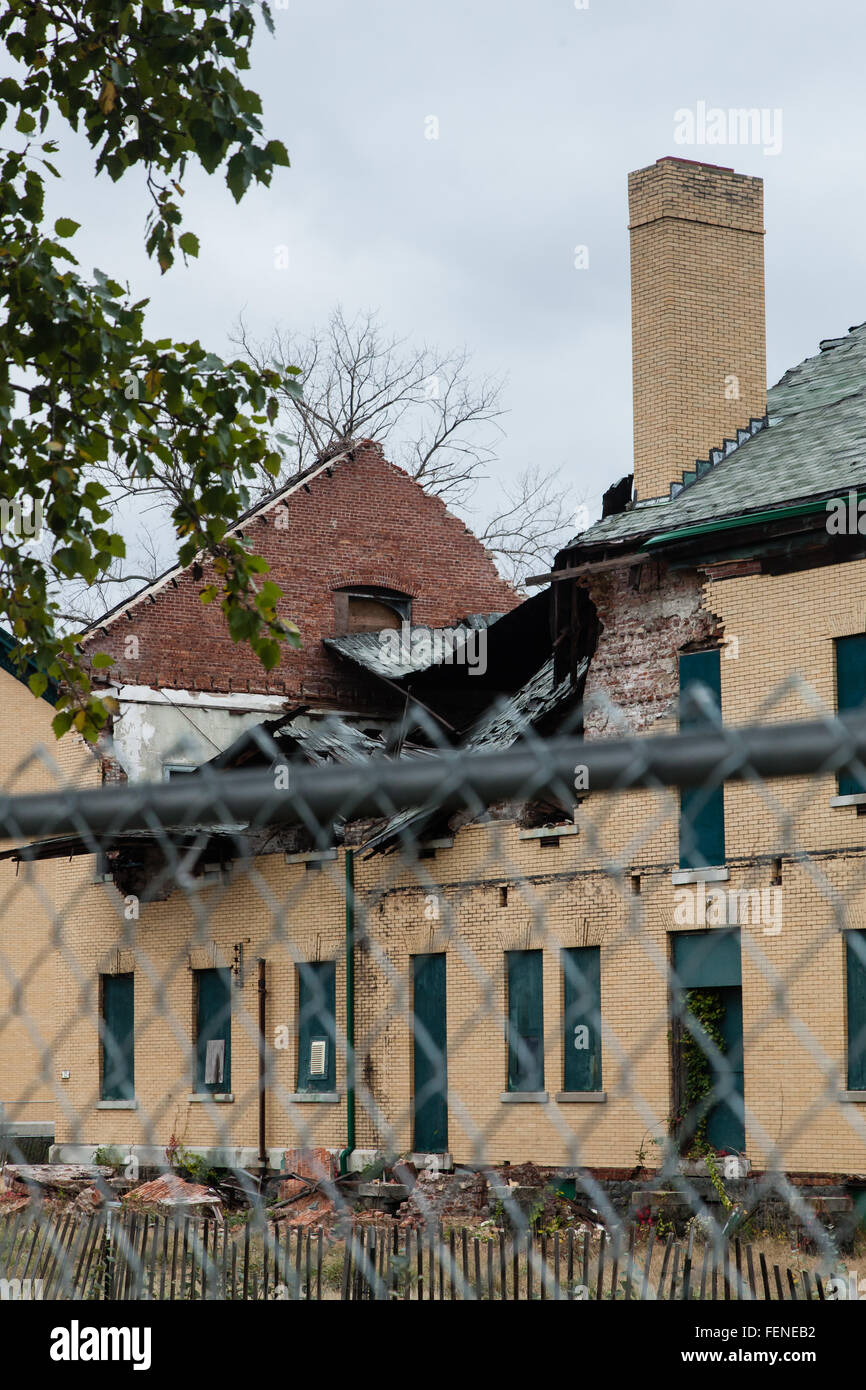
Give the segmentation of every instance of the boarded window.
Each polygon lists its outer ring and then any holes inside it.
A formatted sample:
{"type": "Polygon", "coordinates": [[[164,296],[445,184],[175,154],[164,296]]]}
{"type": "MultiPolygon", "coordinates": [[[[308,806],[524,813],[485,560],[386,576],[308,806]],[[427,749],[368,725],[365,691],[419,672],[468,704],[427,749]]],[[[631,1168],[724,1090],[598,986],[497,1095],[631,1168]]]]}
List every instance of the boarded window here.
{"type": "Polygon", "coordinates": [[[508,1002],[508,1089],[515,1091],[539,1091],[544,1089],[543,1005],[542,983],[543,953],[539,950],[506,952],[506,963],[508,1002]]]}
{"type": "Polygon", "coordinates": [[[129,973],[102,976],[102,1037],[101,1098],[105,1100],[125,1100],[134,1098],[134,975],[129,973]]]}
{"type": "MultiPolygon", "coordinates": [[[[683,789],[680,794],[680,867],[685,869],[723,865],[725,860],[724,785],[712,785],[711,781],[695,788],[683,789]]],[[[680,689],[679,723],[683,732],[717,727],[721,709],[720,651],[714,650],[681,654],[679,667],[680,689]]]]}
{"type": "MultiPolygon", "coordinates": [[[[839,713],[858,709],[866,705],[866,635],[859,634],[836,639],[836,654],[837,708],[839,713]]],[[[852,795],[866,792],[863,778],[843,771],[838,777],[838,790],[840,795],[852,795]]]]}
{"type": "Polygon", "coordinates": [[[866,932],[859,930],[849,930],[845,933],[846,943],[847,1010],[847,1084],[849,1090],[866,1091],[866,932]]]}
{"type": "Polygon", "coordinates": [[[388,629],[400,629],[402,623],[410,621],[412,602],[410,597],[397,591],[375,586],[365,587],[353,587],[334,591],[334,629],[336,635],[380,631],[388,629]]]}
{"type": "Polygon", "coordinates": [[[565,1091],[588,1092],[602,1090],[601,1040],[600,947],[584,947],[564,950],[562,954],[564,1017],[564,1087],[565,1091]]]}
{"type": "Polygon", "coordinates": [[[196,1008],[196,1091],[224,1093],[231,1090],[231,972],[227,969],[196,970],[197,995],[196,1008]]]}
{"type": "Polygon", "coordinates": [[[298,968],[298,1091],[334,1091],[336,1087],[336,1027],[335,1008],[336,986],[336,963],[332,961],[301,964],[298,968]]]}

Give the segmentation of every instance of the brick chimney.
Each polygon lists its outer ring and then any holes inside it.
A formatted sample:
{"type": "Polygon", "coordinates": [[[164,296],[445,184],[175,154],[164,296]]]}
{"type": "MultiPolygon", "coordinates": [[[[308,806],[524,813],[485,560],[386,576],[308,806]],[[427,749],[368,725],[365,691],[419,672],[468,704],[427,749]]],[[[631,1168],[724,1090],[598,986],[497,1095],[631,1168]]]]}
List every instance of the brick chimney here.
{"type": "Polygon", "coordinates": [[[668,157],[629,175],[634,419],[634,485],[638,500],[661,496],[702,458],[766,411],[766,367],[763,245],[763,181],[722,167],[668,157]]]}

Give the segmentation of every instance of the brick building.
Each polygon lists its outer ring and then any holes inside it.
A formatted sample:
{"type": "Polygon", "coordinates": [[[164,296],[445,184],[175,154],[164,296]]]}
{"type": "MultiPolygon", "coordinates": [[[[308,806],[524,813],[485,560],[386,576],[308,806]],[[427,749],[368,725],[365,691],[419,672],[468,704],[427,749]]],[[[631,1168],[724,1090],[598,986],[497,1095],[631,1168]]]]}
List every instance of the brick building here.
{"type": "MultiPolygon", "coordinates": [[[[156,1162],[171,1132],[223,1162],[275,1162],[284,1148],[311,1145],[363,1151],[447,1148],[461,1161],[533,1161],[607,1174],[632,1168],[648,1139],[673,1131],[689,1143],[683,995],[713,995],[725,1058],[704,1115],[707,1142],[795,1176],[865,1171],[866,944],[859,820],[866,789],[831,772],[775,784],[770,802],[748,784],[677,793],[580,794],[573,803],[490,807],[482,818],[421,817],[347,828],[326,847],[299,841],[249,849],[254,863],[232,878],[206,876],[143,906],[133,922],[98,909],[103,887],[90,889],[66,923],[77,955],[65,978],[76,1117],[58,1122],[58,1154],[81,1157],[101,1141],[131,1145],[156,1162]],[[96,1019],[76,1006],[74,976],[123,976],[134,993],[134,1096],[105,1096],[96,1019]],[[269,1068],[266,1155],[258,1150],[258,958],[265,959],[269,1068]],[[349,1114],[347,950],[353,952],[356,1114],[349,1114]],[[210,1033],[201,1018],[202,975],[226,1000],[210,1033]],[[356,908],[354,945],[346,947],[346,900],[356,908]],[[409,828],[415,852],[394,853],[409,828]],[[847,906],[843,917],[829,906],[834,889],[847,906]]],[[[419,701],[452,741],[476,748],[579,725],[590,740],[625,730],[658,735],[705,721],[787,720],[858,703],[866,692],[866,548],[859,533],[828,528],[828,500],[866,489],[866,328],[851,329],[765,390],[761,182],[718,167],[666,158],[629,178],[635,407],[634,467],[606,496],[602,519],[563,549],[537,595],[518,606],[452,517],[416,552],[370,503],[365,470],[388,469],[371,445],[305,479],[288,499],[311,575],[283,580],[273,510],[244,524],[286,591],[286,613],[307,626],[308,656],[268,680],[201,622],[189,576],[173,575],[113,616],[94,640],[121,660],[122,700],[151,689],[182,691],[201,708],[218,692],[242,701],[194,761],[271,760],[250,734],[265,718],[282,756],[353,761],[382,751],[396,723],[423,744],[419,701]],[[488,656],[483,680],[456,668],[382,665],[382,638],[412,600],[411,622],[483,624],[488,656]],[[356,534],[334,518],[342,470],[356,507],[369,506],[356,534]],[[332,743],[318,737],[326,710],[343,721],[332,743]],[[472,559],[449,567],[439,534],[472,559]],[[138,636],[137,658],[120,658],[123,634],[138,636]]]]}

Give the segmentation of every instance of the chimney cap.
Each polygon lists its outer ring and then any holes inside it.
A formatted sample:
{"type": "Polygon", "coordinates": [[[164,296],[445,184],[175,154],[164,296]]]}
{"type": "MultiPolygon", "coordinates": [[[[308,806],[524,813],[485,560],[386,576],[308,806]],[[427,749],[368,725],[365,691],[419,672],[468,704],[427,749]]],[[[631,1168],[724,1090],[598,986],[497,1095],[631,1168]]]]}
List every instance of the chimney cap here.
{"type": "Polygon", "coordinates": [[[735,171],[733,166],[724,166],[685,158],[677,156],[663,156],[656,160],[656,164],[661,164],[667,162],[672,162],[710,169],[714,169],[720,171],[734,173],[735,171]]]}

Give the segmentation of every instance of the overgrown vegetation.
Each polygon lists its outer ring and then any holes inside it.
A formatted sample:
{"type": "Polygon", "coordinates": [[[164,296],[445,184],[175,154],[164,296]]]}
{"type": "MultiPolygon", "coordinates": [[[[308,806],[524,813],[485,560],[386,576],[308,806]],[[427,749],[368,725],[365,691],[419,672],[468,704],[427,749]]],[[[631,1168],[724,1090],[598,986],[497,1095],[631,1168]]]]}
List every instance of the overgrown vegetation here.
{"type": "MultiPolygon", "coordinates": [[[[46,180],[60,179],[57,140],[42,138],[52,117],[83,133],[96,154],[95,168],[115,182],[140,169],[152,203],[145,229],[147,251],[166,273],[177,258],[198,255],[198,236],[181,228],[182,178],[192,162],[212,173],[224,165],[227,187],[238,202],[253,180],[268,185],[275,169],[290,162],[283,143],[262,137],[261,99],[241,81],[259,12],[273,28],[268,5],[217,0],[107,0],[6,0],[0,14],[0,32],[15,73],[0,80],[0,454],[0,503],[18,509],[0,531],[0,614],[18,642],[15,660],[37,697],[53,682],[61,686],[53,728],[58,737],[73,727],[92,742],[117,705],[95,694],[76,631],[65,631],[60,593],[68,581],[97,582],[126,554],[123,538],[114,529],[100,467],[109,463],[143,488],[158,483],[172,494],[172,520],[183,566],[210,557],[215,578],[201,590],[202,603],[220,602],[232,641],[248,643],[267,669],[279,663],[283,643],[299,644],[298,628],[276,610],[282,591],[264,576],[268,566],[230,529],[250,504],[249,483],[263,471],[276,478],[283,463],[268,437],[283,395],[296,391],[296,367],[262,370],[243,360],[225,362],[201,345],[145,335],[146,302],[102,269],[85,279],[68,244],[80,225],[65,215],[45,224],[46,180]]],[[[97,653],[93,667],[110,667],[111,657],[97,653]]]]}
{"type": "Polygon", "coordinates": [[[720,1026],[726,1010],[720,990],[708,988],[693,988],[685,993],[685,1003],[689,1014],[698,1026],[698,1037],[684,1026],[682,1038],[682,1052],[685,1075],[685,1112],[682,1118],[682,1136],[695,1154],[702,1156],[707,1147],[707,1126],[715,1082],[712,1064],[705,1048],[709,1040],[723,1055],[727,1046],[720,1026]]]}

